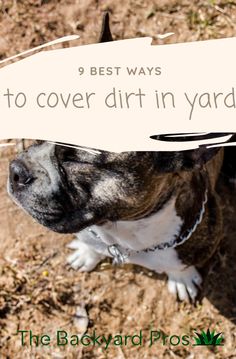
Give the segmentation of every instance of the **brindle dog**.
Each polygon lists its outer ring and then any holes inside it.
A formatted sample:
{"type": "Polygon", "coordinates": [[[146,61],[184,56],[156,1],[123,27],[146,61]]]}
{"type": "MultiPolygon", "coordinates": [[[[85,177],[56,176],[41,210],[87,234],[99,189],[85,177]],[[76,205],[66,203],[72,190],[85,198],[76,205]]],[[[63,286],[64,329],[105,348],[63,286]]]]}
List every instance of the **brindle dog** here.
{"type": "MultiPolygon", "coordinates": [[[[126,262],[141,265],[157,272],[166,272],[169,278],[168,283],[169,290],[183,300],[190,298],[195,299],[202,279],[196,268],[203,266],[213,254],[222,236],[222,216],[219,198],[215,190],[215,185],[223,162],[223,150],[218,148],[207,149],[204,145],[197,149],[177,152],[133,152],[113,153],[88,149],[80,149],[44,142],[40,142],[33,145],[18,155],[10,165],[8,189],[13,199],[41,224],[54,231],[62,233],[78,233],[78,237],[70,246],[76,250],[68,259],[73,268],[87,271],[91,270],[106,256],[112,256],[115,262],[121,263],[126,262]]],[[[108,16],[106,14],[100,39],[101,42],[113,41],[109,26],[108,16]]]]}

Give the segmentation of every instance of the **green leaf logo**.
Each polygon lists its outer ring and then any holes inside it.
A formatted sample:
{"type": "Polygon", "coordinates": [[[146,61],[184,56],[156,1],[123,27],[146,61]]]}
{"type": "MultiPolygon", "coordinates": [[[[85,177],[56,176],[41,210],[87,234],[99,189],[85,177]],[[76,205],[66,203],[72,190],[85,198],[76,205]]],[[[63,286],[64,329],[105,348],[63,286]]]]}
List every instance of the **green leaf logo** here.
{"type": "Polygon", "coordinates": [[[199,333],[195,332],[195,336],[192,338],[196,341],[195,342],[194,346],[223,346],[224,344],[222,342],[224,338],[223,339],[222,333],[218,333],[216,334],[214,330],[210,332],[209,328],[206,332],[203,330],[199,333]]]}

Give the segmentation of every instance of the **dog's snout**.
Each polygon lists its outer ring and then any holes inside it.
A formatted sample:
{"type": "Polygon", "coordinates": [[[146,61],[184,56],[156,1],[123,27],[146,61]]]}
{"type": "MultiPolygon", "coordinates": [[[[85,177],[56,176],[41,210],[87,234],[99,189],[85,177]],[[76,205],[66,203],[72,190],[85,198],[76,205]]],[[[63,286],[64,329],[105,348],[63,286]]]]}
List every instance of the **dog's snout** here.
{"type": "Polygon", "coordinates": [[[23,162],[19,160],[15,160],[11,162],[10,167],[10,181],[13,188],[13,190],[18,190],[23,188],[30,184],[34,179],[32,175],[23,162]]]}

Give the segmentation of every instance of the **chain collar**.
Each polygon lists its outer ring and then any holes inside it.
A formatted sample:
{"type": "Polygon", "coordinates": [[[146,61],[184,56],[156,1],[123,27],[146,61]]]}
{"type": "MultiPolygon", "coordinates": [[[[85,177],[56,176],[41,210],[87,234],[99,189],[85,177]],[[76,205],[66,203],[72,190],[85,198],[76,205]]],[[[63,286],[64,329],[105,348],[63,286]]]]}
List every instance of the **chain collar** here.
{"type": "MultiPolygon", "coordinates": [[[[199,213],[193,226],[185,231],[184,233],[179,236],[174,238],[170,241],[161,243],[148,248],[136,251],[131,249],[125,248],[117,244],[107,245],[107,249],[109,253],[113,258],[113,264],[123,264],[130,255],[135,254],[153,252],[157,250],[164,250],[177,247],[177,246],[181,245],[188,240],[201,222],[205,211],[205,206],[207,202],[208,198],[207,194],[208,192],[206,188],[204,199],[202,203],[201,209],[199,213]]],[[[88,228],[89,233],[93,235],[93,239],[104,243],[101,236],[96,233],[92,228],[88,228]]]]}

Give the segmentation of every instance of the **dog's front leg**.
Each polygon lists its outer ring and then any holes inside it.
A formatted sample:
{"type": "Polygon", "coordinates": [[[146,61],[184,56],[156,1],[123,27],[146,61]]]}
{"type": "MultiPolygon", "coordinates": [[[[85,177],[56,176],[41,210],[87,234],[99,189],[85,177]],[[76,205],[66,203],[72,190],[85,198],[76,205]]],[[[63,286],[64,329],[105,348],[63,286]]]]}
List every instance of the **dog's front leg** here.
{"type": "Polygon", "coordinates": [[[168,289],[170,293],[175,295],[181,300],[189,301],[189,299],[194,301],[198,293],[198,287],[201,285],[202,279],[200,275],[194,266],[187,267],[181,262],[179,258],[176,250],[171,248],[164,250],[159,250],[147,252],[141,252],[137,254],[130,256],[127,261],[130,263],[136,264],[145,267],[154,271],[158,273],[166,273],[168,277],[168,289]]]}
{"type": "Polygon", "coordinates": [[[67,245],[68,248],[75,250],[72,254],[68,256],[67,261],[67,262],[73,269],[81,271],[81,272],[84,271],[88,272],[94,269],[100,261],[104,259],[105,257],[99,250],[97,251],[89,242],[89,240],[87,244],[85,236],[78,234],[76,239],[67,245]]]}

